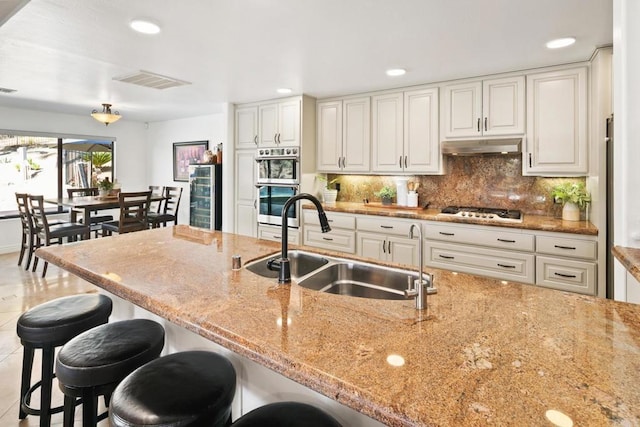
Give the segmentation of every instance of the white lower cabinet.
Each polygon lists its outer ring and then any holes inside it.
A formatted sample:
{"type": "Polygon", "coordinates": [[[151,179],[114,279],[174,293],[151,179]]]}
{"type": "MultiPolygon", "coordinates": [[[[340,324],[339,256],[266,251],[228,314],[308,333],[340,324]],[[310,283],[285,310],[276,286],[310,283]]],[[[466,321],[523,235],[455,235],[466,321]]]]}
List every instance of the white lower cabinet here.
{"type": "Polygon", "coordinates": [[[414,239],[409,238],[409,232],[412,222],[375,216],[357,216],[357,253],[359,256],[408,265],[417,266],[419,261],[418,254],[418,250],[419,242],[417,238],[417,231],[414,239]]]}
{"type": "MultiPolygon", "coordinates": [[[[277,226],[259,224],[258,229],[258,238],[261,239],[282,242],[282,236],[281,227],[277,226]]],[[[287,239],[288,243],[298,245],[300,244],[300,233],[298,229],[289,227],[287,231],[288,234],[287,239]]]]}
{"type": "Polygon", "coordinates": [[[355,230],[356,221],[353,215],[343,214],[331,212],[325,212],[329,223],[331,227],[331,232],[322,233],[317,212],[315,210],[303,210],[303,239],[304,245],[325,249],[339,251],[352,254],[356,253],[355,230]]]}

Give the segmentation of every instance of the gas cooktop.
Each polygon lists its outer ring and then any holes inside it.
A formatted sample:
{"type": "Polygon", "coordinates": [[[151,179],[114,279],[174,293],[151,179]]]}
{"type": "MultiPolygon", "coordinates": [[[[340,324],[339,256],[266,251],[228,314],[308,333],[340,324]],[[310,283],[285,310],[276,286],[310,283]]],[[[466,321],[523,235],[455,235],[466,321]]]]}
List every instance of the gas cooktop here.
{"type": "Polygon", "coordinates": [[[483,220],[491,222],[510,222],[521,223],[523,220],[523,216],[522,212],[518,210],[514,210],[498,208],[489,208],[466,206],[447,206],[441,210],[440,215],[458,217],[462,219],[483,220]]]}

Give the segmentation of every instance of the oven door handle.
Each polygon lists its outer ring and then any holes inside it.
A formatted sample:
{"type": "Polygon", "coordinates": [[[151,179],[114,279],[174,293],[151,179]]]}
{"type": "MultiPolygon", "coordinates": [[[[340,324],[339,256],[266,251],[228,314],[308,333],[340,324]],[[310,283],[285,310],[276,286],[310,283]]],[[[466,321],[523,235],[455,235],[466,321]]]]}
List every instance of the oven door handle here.
{"type": "Polygon", "coordinates": [[[257,188],[266,187],[264,186],[283,188],[290,188],[295,190],[299,190],[299,185],[288,184],[284,184],[264,183],[256,183],[255,186],[257,188]]]}
{"type": "Polygon", "coordinates": [[[268,160],[290,160],[299,161],[299,156],[287,155],[275,155],[271,156],[256,156],[254,161],[258,162],[268,160]]]}

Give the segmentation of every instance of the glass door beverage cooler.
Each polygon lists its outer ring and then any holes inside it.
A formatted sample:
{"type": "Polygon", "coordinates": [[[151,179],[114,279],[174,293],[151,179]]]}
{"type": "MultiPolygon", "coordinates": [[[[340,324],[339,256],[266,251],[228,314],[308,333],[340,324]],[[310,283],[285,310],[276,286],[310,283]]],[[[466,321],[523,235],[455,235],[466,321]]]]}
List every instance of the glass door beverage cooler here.
{"type": "Polygon", "coordinates": [[[208,164],[206,165],[189,165],[189,171],[190,193],[190,225],[196,227],[214,230],[221,230],[222,226],[222,164],[208,164]]]}

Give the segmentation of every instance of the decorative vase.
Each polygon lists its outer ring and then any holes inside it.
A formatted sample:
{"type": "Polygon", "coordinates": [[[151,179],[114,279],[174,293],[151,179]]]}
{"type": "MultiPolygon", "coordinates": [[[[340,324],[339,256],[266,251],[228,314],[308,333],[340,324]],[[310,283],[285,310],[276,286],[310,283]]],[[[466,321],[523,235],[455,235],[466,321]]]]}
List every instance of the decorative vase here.
{"type": "Polygon", "coordinates": [[[323,197],[324,203],[331,204],[336,202],[337,196],[338,191],[335,189],[326,189],[326,187],[323,191],[323,197]]]}
{"type": "Polygon", "coordinates": [[[99,196],[105,198],[103,197],[107,197],[109,195],[109,191],[111,190],[105,189],[99,189],[99,196]]]}
{"type": "Polygon", "coordinates": [[[578,205],[574,203],[568,202],[564,206],[562,212],[562,219],[569,221],[580,221],[580,209],[578,205]]]}
{"type": "Polygon", "coordinates": [[[381,199],[382,205],[391,205],[393,199],[390,197],[382,197],[381,199]]]}

